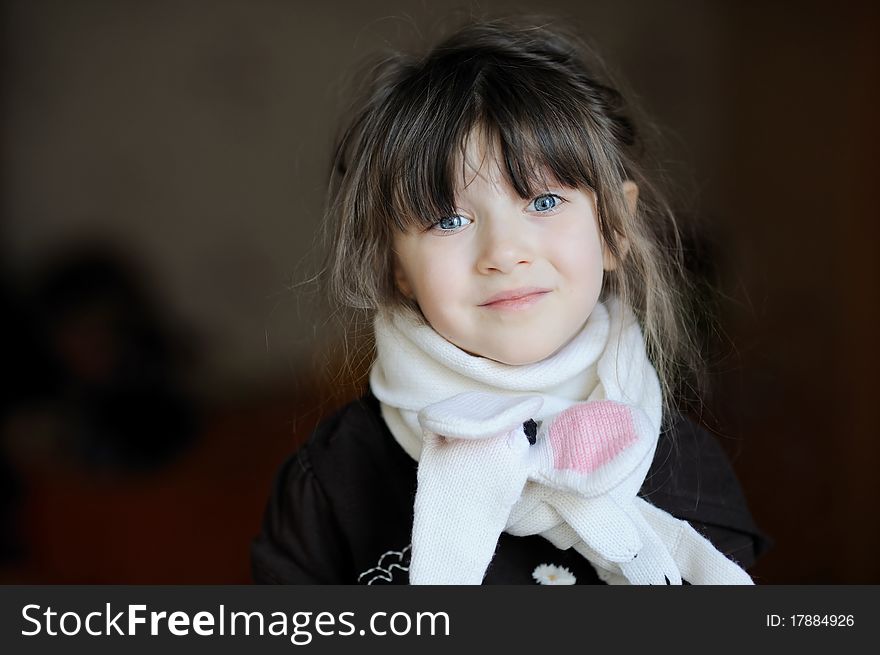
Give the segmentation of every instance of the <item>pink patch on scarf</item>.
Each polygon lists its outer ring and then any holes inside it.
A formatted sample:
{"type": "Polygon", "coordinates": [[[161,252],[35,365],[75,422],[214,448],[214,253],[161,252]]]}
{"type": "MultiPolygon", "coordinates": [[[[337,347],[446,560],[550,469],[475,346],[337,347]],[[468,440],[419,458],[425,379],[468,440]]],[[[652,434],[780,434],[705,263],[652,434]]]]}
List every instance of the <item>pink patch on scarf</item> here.
{"type": "Polygon", "coordinates": [[[576,404],[558,415],[550,426],[549,435],[554,454],[554,465],[556,469],[570,469],[587,473],[597,469],[610,460],[637,440],[634,424],[629,408],[622,404],[612,401],[594,401],[576,404]]]}

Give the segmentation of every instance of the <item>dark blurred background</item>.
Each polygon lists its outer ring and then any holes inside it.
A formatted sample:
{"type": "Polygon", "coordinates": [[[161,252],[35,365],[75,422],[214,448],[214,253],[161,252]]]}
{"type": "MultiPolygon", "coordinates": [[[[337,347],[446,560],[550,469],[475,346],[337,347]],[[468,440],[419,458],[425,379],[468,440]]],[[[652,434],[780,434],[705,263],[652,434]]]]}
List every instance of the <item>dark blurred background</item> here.
{"type": "Polygon", "coordinates": [[[663,165],[679,191],[678,204],[707,231],[706,264],[718,274],[720,327],[712,341],[713,386],[700,419],[718,432],[745,489],[758,524],[776,543],[752,572],[761,583],[880,583],[880,446],[873,384],[878,370],[878,213],[876,209],[880,10],[871,2],[658,2],[654,1],[430,2],[160,1],[142,2],[21,0],[3,2],[2,213],[0,250],[3,380],[0,439],[0,583],[248,583],[248,554],[277,465],[341,399],[322,362],[333,361],[340,335],[321,319],[321,301],[309,287],[293,288],[314,270],[313,238],[320,216],[329,155],[359,61],[387,44],[407,46],[440,36],[471,10],[496,15],[537,11],[567,17],[583,29],[666,134],[663,165]]]}

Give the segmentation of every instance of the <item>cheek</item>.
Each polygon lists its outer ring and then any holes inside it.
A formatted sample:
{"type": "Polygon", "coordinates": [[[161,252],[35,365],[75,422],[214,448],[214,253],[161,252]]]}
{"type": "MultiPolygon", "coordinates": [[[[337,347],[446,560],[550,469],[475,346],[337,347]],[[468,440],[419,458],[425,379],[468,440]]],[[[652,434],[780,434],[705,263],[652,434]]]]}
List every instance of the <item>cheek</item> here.
{"type": "Polygon", "coordinates": [[[411,261],[409,273],[416,299],[425,314],[441,312],[464,292],[467,278],[461,256],[449,249],[444,252],[438,252],[423,248],[411,261]]]}
{"type": "Polygon", "coordinates": [[[596,230],[575,227],[560,235],[556,242],[555,257],[557,270],[574,288],[591,293],[595,289],[600,288],[603,276],[603,257],[601,240],[596,230]]]}
{"type": "Polygon", "coordinates": [[[464,348],[460,340],[468,315],[466,305],[469,298],[469,292],[467,276],[447,265],[448,259],[420,268],[418,286],[416,292],[416,300],[425,318],[435,331],[448,340],[464,348]]]}

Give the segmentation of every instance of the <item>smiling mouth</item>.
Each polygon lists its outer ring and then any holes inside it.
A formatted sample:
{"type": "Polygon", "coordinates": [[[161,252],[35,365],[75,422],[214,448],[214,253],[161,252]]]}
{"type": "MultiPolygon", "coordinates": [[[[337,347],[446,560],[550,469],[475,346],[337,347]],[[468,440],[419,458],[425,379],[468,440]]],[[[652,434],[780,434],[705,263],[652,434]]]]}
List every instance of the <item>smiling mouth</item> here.
{"type": "Polygon", "coordinates": [[[508,292],[504,292],[491,298],[479,306],[491,309],[521,309],[529,307],[539,301],[551,291],[548,289],[528,288],[530,289],[519,289],[508,292]]]}

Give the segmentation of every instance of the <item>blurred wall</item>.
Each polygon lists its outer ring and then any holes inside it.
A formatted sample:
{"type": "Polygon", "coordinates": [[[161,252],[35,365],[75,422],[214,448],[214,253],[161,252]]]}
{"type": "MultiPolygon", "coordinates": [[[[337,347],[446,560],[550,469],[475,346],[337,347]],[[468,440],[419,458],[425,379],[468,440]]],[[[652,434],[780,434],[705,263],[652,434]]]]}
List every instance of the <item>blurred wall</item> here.
{"type": "MultiPolygon", "coordinates": [[[[195,328],[207,353],[202,384],[222,387],[289,375],[313,349],[316,323],[302,297],[287,292],[287,284],[307,277],[313,260],[310,248],[320,216],[329,156],[358,62],[387,43],[405,46],[423,41],[419,34],[437,34],[467,11],[467,3],[220,1],[126,3],[90,0],[73,2],[39,0],[6,3],[6,105],[3,119],[5,236],[2,256],[17,270],[26,272],[59,245],[90,236],[112,242],[143,261],[167,307],[195,328]]],[[[715,175],[723,144],[722,79],[718,76],[725,26],[720,5],[676,6],[674,20],[663,5],[653,2],[556,2],[532,4],[530,10],[575,16],[589,31],[608,59],[638,90],[654,115],[670,127],[671,159],[703,172],[701,184],[715,175]]],[[[508,13],[523,3],[487,3],[489,10],[508,13]]]]}
{"type": "MultiPolygon", "coordinates": [[[[312,241],[320,214],[329,155],[356,62],[385,45],[419,43],[471,9],[468,3],[217,1],[127,3],[104,1],[5,1],[2,126],[2,272],[12,281],[26,281],[64,246],[99,239],[136,264],[168,320],[188,329],[201,355],[190,371],[198,389],[217,399],[282,387],[307,368],[323,329],[310,309],[310,300],[286,289],[313,267],[312,241]]],[[[878,11],[870,2],[684,2],[559,1],[478,3],[493,15],[527,10],[567,16],[580,25],[668,136],[665,160],[689,207],[714,237],[721,278],[723,330],[705,422],[719,428],[761,525],[778,543],[756,570],[765,582],[880,582],[880,565],[874,554],[880,545],[878,446],[872,382],[879,363],[872,335],[878,308],[877,210],[872,196],[877,173],[878,11]]]]}

